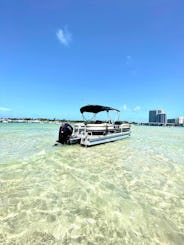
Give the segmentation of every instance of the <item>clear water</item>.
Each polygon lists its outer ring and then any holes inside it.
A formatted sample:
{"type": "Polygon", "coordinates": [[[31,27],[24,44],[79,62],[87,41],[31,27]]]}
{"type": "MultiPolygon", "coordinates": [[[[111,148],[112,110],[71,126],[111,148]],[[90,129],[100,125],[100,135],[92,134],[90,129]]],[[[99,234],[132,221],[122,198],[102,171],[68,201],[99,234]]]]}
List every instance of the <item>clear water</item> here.
{"type": "Polygon", "coordinates": [[[131,138],[115,142],[87,148],[77,145],[56,147],[52,146],[57,138],[59,125],[53,124],[17,124],[0,124],[0,244],[96,244],[165,244],[184,245],[184,128],[150,127],[133,126],[131,138]]]}

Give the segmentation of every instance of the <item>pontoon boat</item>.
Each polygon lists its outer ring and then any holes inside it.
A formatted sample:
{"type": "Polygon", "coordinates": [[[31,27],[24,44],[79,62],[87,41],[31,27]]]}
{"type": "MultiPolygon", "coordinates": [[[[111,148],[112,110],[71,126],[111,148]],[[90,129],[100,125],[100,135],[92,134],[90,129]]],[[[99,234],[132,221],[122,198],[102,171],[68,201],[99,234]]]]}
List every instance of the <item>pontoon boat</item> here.
{"type": "Polygon", "coordinates": [[[130,126],[130,124],[126,123],[122,123],[119,121],[113,121],[113,122],[108,118],[107,122],[93,120],[93,122],[85,120],[84,113],[93,113],[95,118],[97,113],[105,111],[107,112],[107,116],[109,117],[109,111],[114,111],[118,113],[119,115],[119,110],[110,107],[97,105],[88,105],[81,108],[80,107],[80,111],[82,114],[84,119],[84,123],[76,123],[73,128],[71,124],[65,123],[60,127],[59,134],[59,138],[57,142],[63,144],[74,144],[78,143],[84,146],[90,146],[119,140],[125,138],[129,137],[131,133],[130,126]]]}

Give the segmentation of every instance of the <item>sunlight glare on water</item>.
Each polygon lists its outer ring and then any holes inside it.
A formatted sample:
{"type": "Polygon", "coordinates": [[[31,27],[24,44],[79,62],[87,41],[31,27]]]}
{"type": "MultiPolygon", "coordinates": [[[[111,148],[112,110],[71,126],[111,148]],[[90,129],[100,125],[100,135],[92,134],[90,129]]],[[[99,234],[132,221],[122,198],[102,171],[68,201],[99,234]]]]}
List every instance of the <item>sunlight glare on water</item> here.
{"type": "Polygon", "coordinates": [[[57,137],[59,125],[51,124],[0,124],[0,131],[0,227],[0,244],[104,244],[173,244],[182,245],[184,240],[184,128],[150,127],[132,126],[132,134],[130,138],[111,143],[86,148],[79,145],[52,147],[57,137]]]}

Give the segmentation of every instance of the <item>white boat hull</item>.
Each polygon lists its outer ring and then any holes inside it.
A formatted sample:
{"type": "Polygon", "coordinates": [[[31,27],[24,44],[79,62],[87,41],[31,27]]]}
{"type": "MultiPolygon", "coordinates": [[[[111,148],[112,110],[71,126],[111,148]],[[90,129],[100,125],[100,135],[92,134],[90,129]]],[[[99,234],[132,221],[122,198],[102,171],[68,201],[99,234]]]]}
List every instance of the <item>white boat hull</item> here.
{"type": "Polygon", "coordinates": [[[130,132],[125,132],[127,133],[119,133],[110,135],[110,134],[105,136],[91,137],[81,138],[80,144],[86,146],[90,146],[106,143],[115,141],[120,140],[126,138],[128,138],[130,136],[130,132]]]}
{"type": "Polygon", "coordinates": [[[115,126],[111,124],[89,124],[85,125],[84,123],[78,123],[80,124],[75,124],[73,133],[69,140],[69,144],[74,144],[78,143],[84,146],[91,146],[106,143],[115,141],[123,139],[129,137],[131,133],[129,124],[123,124],[116,126],[115,126]]]}

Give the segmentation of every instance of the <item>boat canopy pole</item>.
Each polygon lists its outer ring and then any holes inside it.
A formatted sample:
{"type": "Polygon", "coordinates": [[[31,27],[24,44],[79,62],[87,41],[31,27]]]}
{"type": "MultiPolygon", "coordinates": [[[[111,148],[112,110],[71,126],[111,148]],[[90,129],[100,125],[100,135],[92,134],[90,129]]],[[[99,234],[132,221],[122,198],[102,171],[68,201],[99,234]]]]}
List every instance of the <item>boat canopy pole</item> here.
{"type": "MultiPolygon", "coordinates": [[[[96,113],[94,113],[90,120],[92,120],[96,117],[96,113]]],[[[83,120],[86,121],[90,121],[86,119],[83,113],[82,114],[83,120]]]]}
{"type": "Polygon", "coordinates": [[[109,112],[110,111],[107,111],[107,115],[108,123],[110,121],[109,112]]]}
{"type": "Polygon", "coordinates": [[[120,113],[121,112],[117,111],[118,119],[119,122],[120,113]]]}

